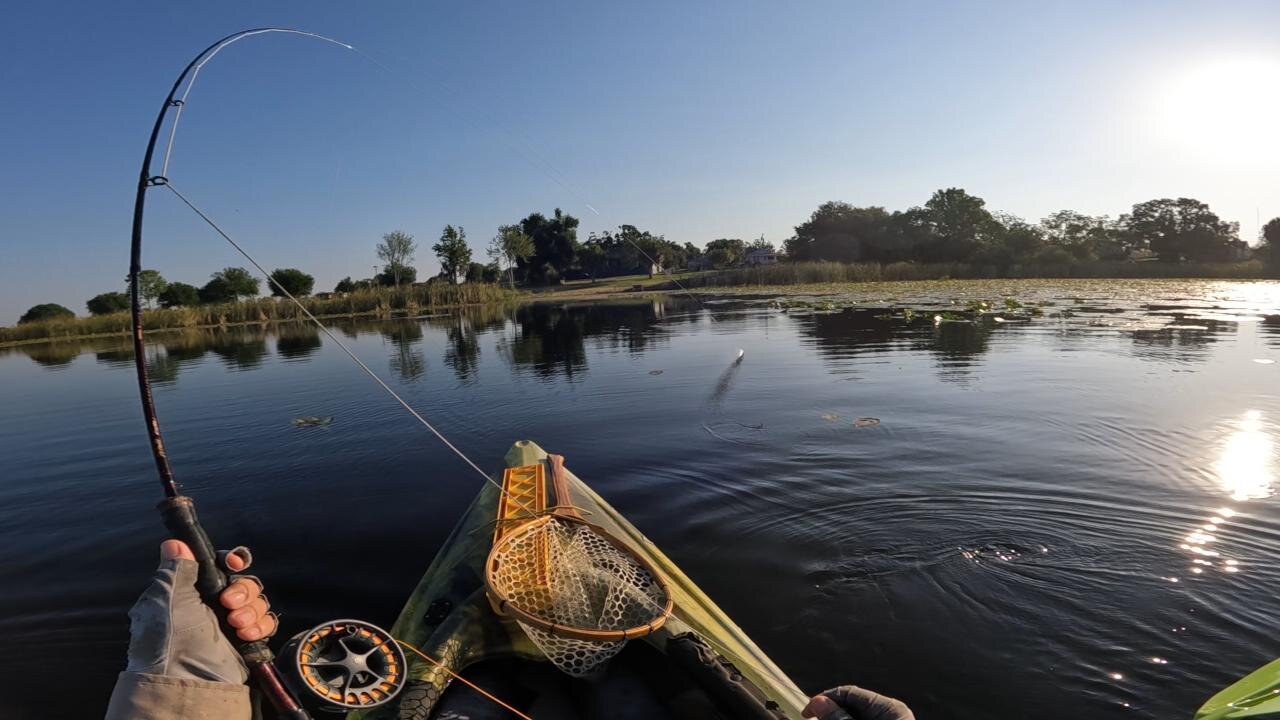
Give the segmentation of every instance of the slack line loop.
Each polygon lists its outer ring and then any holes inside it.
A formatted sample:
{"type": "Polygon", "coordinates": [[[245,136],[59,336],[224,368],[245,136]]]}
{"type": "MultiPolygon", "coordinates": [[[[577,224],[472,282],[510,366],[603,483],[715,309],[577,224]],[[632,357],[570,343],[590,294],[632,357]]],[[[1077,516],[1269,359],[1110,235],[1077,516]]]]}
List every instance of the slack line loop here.
{"type": "Polygon", "coordinates": [[[239,244],[232,238],[214,221],[194,204],[171,183],[164,184],[178,199],[198,216],[237,251],[277,289],[289,300],[354,362],[386,392],[450,450],[461,459],[487,482],[492,485],[527,512],[533,512],[507,493],[503,487],[486,473],[449,440],[384,381],[324,324],[318,319],[295,297],[271,277],[270,273],[239,244]]]}

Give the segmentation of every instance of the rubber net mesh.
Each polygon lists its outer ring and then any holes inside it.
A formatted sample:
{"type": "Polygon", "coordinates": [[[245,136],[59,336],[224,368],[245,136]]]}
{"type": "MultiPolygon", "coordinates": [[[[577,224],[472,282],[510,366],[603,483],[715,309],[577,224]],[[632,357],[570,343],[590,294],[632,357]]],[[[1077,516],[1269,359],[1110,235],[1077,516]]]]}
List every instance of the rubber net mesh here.
{"type": "MultiPolygon", "coordinates": [[[[516,607],[547,622],[580,630],[623,630],[649,624],[662,616],[667,598],[663,586],[627,552],[620,549],[586,525],[554,517],[544,523],[534,523],[515,530],[499,545],[489,579],[493,590],[516,607]]],[[[589,675],[621,650],[626,641],[602,642],[567,637],[521,622],[522,628],[552,663],[565,673],[576,676],[589,675]]]]}

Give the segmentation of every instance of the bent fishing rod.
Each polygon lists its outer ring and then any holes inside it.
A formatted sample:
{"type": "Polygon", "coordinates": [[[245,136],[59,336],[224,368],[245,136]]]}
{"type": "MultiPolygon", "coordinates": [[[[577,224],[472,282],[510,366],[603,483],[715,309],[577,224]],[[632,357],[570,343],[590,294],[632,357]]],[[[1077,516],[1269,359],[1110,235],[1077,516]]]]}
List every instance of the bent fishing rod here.
{"type": "Polygon", "coordinates": [[[241,641],[227,622],[228,612],[217,599],[229,583],[229,576],[220,564],[215,546],[199,522],[193,498],[181,493],[166,452],[157,414],[147,367],[141,300],[138,277],[142,269],[141,258],[143,221],[148,189],[169,183],[165,175],[185,97],[203,65],[227,45],[249,36],[267,33],[287,33],[313,37],[349,47],[319,35],[285,28],[255,28],[231,34],[214,43],[193,58],[177,78],[161,106],[146,147],[139,176],[132,223],[130,267],[128,275],[134,358],[141,403],[151,449],[165,498],[158,506],[165,526],[171,535],[189,545],[199,567],[196,588],[207,605],[214,610],[224,634],[244,660],[251,678],[281,717],[290,720],[310,720],[310,715],[286,685],[274,663],[275,657],[265,639],[254,641],[241,641]],[[174,115],[161,173],[152,175],[153,159],[159,138],[171,111],[174,115]],[[187,80],[186,92],[179,99],[179,92],[187,80]]]}

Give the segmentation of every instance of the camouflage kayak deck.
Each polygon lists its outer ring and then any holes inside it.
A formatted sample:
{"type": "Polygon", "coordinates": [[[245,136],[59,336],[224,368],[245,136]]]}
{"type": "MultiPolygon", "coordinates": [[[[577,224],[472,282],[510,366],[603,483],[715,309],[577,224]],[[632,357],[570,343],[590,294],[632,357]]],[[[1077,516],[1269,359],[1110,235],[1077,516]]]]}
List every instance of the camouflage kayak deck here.
{"type": "MultiPolygon", "coordinates": [[[[465,677],[467,667],[483,660],[501,658],[546,659],[515,622],[494,613],[485,594],[484,569],[495,533],[501,493],[492,484],[485,484],[426,572],[390,631],[395,637],[414,646],[465,677]]],[[[764,693],[787,718],[799,718],[807,696],[659,549],[572,472],[567,472],[572,500],[590,522],[603,528],[657,568],[668,582],[675,605],[674,616],[660,632],[631,642],[660,645],[673,635],[692,631],[764,693]]],[[[407,651],[409,685],[395,701],[371,711],[350,713],[348,719],[388,720],[392,718],[426,720],[452,678],[449,673],[407,651]]],[[[514,443],[504,459],[507,469],[544,464],[548,453],[530,440],[514,443]]]]}

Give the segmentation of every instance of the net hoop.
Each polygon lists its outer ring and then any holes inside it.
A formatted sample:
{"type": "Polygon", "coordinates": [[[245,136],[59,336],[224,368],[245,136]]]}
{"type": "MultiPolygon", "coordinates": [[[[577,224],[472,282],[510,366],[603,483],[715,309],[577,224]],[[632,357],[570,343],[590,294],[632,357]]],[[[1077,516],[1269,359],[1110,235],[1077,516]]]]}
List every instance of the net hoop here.
{"type": "Polygon", "coordinates": [[[520,622],[560,637],[602,643],[621,642],[649,635],[662,627],[673,612],[674,602],[667,582],[652,564],[599,526],[560,511],[530,521],[510,530],[491,549],[485,564],[485,580],[488,591],[499,613],[511,615],[520,622]],[[536,532],[553,520],[579,525],[588,529],[607,542],[650,575],[666,600],[652,622],[620,630],[604,630],[580,628],[551,622],[520,607],[498,588],[500,584],[495,579],[501,567],[499,557],[507,547],[532,532],[536,532]]]}

